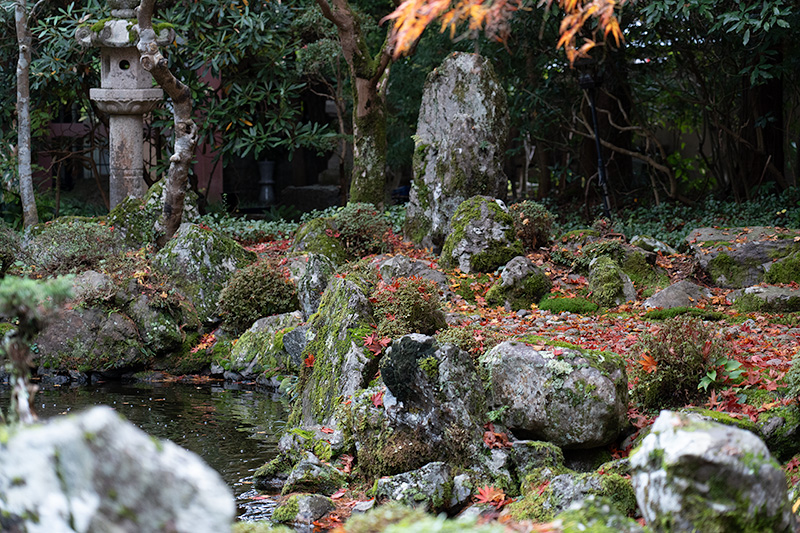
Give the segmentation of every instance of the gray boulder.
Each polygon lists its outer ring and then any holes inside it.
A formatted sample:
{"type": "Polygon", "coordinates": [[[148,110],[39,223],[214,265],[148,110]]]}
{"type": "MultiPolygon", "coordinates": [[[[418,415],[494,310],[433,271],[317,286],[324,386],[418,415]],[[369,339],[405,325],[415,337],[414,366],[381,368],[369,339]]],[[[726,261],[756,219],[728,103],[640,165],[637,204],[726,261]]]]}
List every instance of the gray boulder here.
{"type": "Polygon", "coordinates": [[[503,204],[488,196],[476,196],[466,200],[459,205],[452,218],[450,230],[445,240],[441,255],[442,265],[449,268],[458,267],[463,273],[478,272],[491,272],[504,265],[516,256],[523,255],[522,245],[515,235],[512,218],[503,204]]]}
{"type": "Polygon", "coordinates": [[[791,287],[763,286],[753,286],[740,290],[734,291],[727,297],[733,301],[737,308],[746,312],[751,312],[755,311],[780,313],[800,311],[800,289],[791,287]]]}
{"type": "Polygon", "coordinates": [[[662,411],[649,433],[631,456],[632,479],[637,501],[647,523],[656,531],[661,531],[790,532],[795,530],[796,522],[788,500],[785,474],[760,439],[748,431],[699,419],[693,415],[662,411]]]}
{"type": "Polygon", "coordinates": [[[532,304],[538,303],[551,289],[552,283],[543,270],[535,265],[530,259],[524,256],[517,256],[507,263],[502,271],[500,278],[489,290],[486,295],[487,302],[492,305],[502,305],[513,311],[530,308],[532,304]]]}
{"type": "Polygon", "coordinates": [[[431,461],[463,461],[471,459],[483,447],[482,436],[486,407],[482,384],[470,355],[452,345],[439,346],[433,337],[412,333],[394,341],[381,361],[381,375],[386,387],[380,384],[356,395],[349,406],[348,426],[357,450],[360,470],[370,477],[396,474],[417,468],[431,461]]]}
{"type": "Polygon", "coordinates": [[[766,269],[776,258],[785,256],[800,248],[800,244],[793,239],[800,236],[800,230],[771,227],[751,227],[749,228],[698,228],[689,233],[686,240],[693,255],[718,286],[730,288],[740,288],[755,285],[763,281],[766,269]]]}
{"type": "Polygon", "coordinates": [[[475,54],[453,53],[439,67],[429,74],[424,87],[416,134],[413,166],[414,174],[407,211],[405,235],[416,243],[439,251],[451,229],[450,220],[459,204],[474,195],[486,195],[505,199],[507,180],[502,169],[502,165],[509,125],[505,93],[489,61],[475,54]]]}
{"type": "Polygon", "coordinates": [[[450,467],[444,462],[432,462],[417,470],[382,478],[377,481],[375,492],[376,499],[394,501],[399,502],[411,507],[421,507],[429,511],[446,509],[450,504],[453,481],[450,467]]]}
{"type": "Polygon", "coordinates": [[[246,250],[233,240],[219,233],[191,224],[182,224],[173,238],[153,257],[153,265],[172,278],[176,285],[194,306],[201,321],[210,322],[217,319],[217,303],[221,290],[234,272],[254,262],[257,258],[256,254],[246,250]]]}
{"type": "Polygon", "coordinates": [[[669,309],[677,307],[693,307],[702,301],[711,297],[711,291],[705,288],[699,286],[687,280],[682,280],[665,288],[643,302],[644,309],[654,309],[656,308],[669,309]]]}
{"type": "Polygon", "coordinates": [[[336,269],[335,263],[325,256],[320,254],[308,253],[305,269],[297,284],[298,299],[304,316],[307,319],[318,310],[322,295],[327,287],[329,279],[334,273],[336,269]]]}
{"type": "Polygon", "coordinates": [[[489,377],[490,407],[502,411],[500,421],[519,437],[544,440],[565,448],[591,448],[608,444],[616,439],[627,422],[628,386],[623,357],[612,353],[534,345],[513,341],[506,341],[496,346],[480,357],[480,362],[489,377]]]}
{"type": "Polygon", "coordinates": [[[108,407],[97,407],[76,416],[56,419],[44,425],[21,429],[0,444],[0,515],[4,530],[34,533],[70,532],[95,533],[111,531],[123,533],[159,532],[214,533],[230,530],[235,508],[232,494],[219,475],[194,454],[168,441],[155,440],[123,419],[108,407]]]}
{"type": "Polygon", "coordinates": [[[337,399],[352,396],[357,390],[366,386],[375,374],[378,362],[365,347],[363,337],[374,322],[371,305],[367,297],[357,284],[342,278],[333,278],[321,300],[319,311],[309,320],[304,351],[301,355],[304,361],[313,355],[313,362],[295,408],[292,419],[300,421],[302,425],[311,426],[319,424],[334,427],[338,425],[335,414],[337,399]]]}
{"type": "Polygon", "coordinates": [[[436,283],[439,289],[445,294],[450,293],[449,284],[446,275],[439,270],[435,269],[430,266],[429,262],[410,258],[401,254],[382,259],[378,264],[378,268],[382,278],[386,280],[399,278],[416,276],[436,283]]]}
{"type": "Polygon", "coordinates": [[[663,242],[646,235],[636,235],[630,238],[629,244],[637,247],[649,252],[657,252],[669,255],[677,254],[679,252],[667,244],[663,242]]]}
{"type": "Polygon", "coordinates": [[[298,326],[302,323],[302,317],[299,311],[295,312],[269,316],[257,320],[239,339],[231,349],[229,370],[247,378],[260,372],[288,374],[298,374],[300,369],[300,364],[295,362],[284,348],[283,340],[284,332],[298,326]]]}

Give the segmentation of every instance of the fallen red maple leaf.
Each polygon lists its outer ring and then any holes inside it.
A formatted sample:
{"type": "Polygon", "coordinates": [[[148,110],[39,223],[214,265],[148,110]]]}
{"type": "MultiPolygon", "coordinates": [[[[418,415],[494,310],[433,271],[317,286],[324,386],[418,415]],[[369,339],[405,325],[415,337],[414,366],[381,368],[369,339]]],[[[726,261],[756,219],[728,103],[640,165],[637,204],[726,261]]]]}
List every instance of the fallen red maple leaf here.
{"type": "Polygon", "coordinates": [[[330,434],[334,433],[334,430],[328,427],[321,427],[320,430],[321,432],[326,434],[330,434]]]}
{"type": "Polygon", "coordinates": [[[475,501],[478,503],[488,504],[493,505],[499,509],[503,505],[506,503],[506,496],[503,491],[487,485],[479,488],[478,493],[475,497],[475,501]]]}
{"type": "Polygon", "coordinates": [[[657,371],[657,363],[653,357],[646,353],[642,355],[642,358],[638,362],[642,365],[646,372],[651,373],[657,371]]]}
{"type": "Polygon", "coordinates": [[[379,392],[374,393],[371,397],[372,402],[375,408],[376,407],[377,408],[383,406],[383,404],[384,390],[380,390],[379,392]]]}
{"type": "Polygon", "coordinates": [[[346,493],[348,489],[342,488],[341,488],[329,497],[333,500],[334,500],[342,498],[346,493]]]}
{"type": "Polygon", "coordinates": [[[311,354],[307,357],[306,357],[304,361],[305,367],[309,368],[313,368],[315,362],[315,358],[314,354],[311,354]]]}

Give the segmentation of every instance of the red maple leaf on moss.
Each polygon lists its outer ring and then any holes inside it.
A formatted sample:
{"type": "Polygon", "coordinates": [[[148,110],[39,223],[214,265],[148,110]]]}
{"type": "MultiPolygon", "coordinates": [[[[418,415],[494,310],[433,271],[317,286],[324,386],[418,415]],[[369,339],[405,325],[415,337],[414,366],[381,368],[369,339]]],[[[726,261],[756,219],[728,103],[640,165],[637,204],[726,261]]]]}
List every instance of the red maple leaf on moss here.
{"type": "Polygon", "coordinates": [[[475,497],[476,502],[495,506],[498,510],[508,503],[510,503],[512,500],[506,497],[506,495],[503,491],[492,486],[487,485],[478,489],[478,493],[475,497]]]}
{"type": "Polygon", "coordinates": [[[313,368],[315,362],[315,358],[314,354],[311,354],[307,357],[306,357],[304,361],[305,367],[309,368],[313,368]]]}

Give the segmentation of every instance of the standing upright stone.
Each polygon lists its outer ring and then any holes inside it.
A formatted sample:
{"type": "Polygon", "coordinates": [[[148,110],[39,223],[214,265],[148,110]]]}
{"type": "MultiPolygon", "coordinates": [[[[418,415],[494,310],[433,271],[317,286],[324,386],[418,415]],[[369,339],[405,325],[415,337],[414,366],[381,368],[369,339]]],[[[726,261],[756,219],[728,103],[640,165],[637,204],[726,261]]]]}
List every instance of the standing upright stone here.
{"type": "Polygon", "coordinates": [[[508,133],[508,116],[505,93],[489,61],[478,55],[457,52],[449,56],[442,65],[430,73],[425,84],[415,139],[414,178],[410,194],[405,231],[406,236],[416,243],[439,252],[450,229],[450,220],[457,207],[465,200],[477,194],[504,199],[507,187],[507,179],[502,170],[502,159],[508,133]]]}

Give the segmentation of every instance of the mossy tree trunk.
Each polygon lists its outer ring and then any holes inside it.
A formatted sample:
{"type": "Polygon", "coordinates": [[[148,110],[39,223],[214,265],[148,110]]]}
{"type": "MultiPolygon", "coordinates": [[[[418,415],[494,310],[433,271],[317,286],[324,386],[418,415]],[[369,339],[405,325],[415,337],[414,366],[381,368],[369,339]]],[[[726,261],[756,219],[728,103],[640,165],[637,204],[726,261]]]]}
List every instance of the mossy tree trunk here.
{"type": "Polygon", "coordinates": [[[386,191],[386,106],[385,93],[393,46],[387,37],[377,54],[370,54],[365,36],[347,0],[316,0],[324,16],[335,24],[345,60],[349,68],[354,94],[353,124],[354,148],[353,155],[354,159],[350,190],[350,201],[371,203],[379,207],[383,207],[386,191]]]}
{"type": "MultiPolygon", "coordinates": [[[[33,189],[32,172],[30,102],[30,82],[29,77],[31,58],[32,35],[28,25],[29,13],[25,0],[16,0],[15,5],[15,25],[19,54],[16,71],[17,81],[17,115],[18,137],[17,150],[20,198],[22,206],[24,227],[28,227],[38,223],[38,213],[33,189]]],[[[41,0],[32,8],[31,13],[42,4],[41,0]]]]}
{"type": "Polygon", "coordinates": [[[192,103],[190,89],[174,76],[168,68],[167,59],[160,53],[152,25],[155,0],[142,0],[137,13],[139,32],[139,40],[138,47],[143,68],[148,71],[172,100],[174,112],[175,136],[175,144],[165,184],[165,199],[162,213],[157,226],[156,246],[161,249],[175,233],[180,225],[188,186],[188,175],[198,138],[198,127],[192,119],[192,103]]]}

